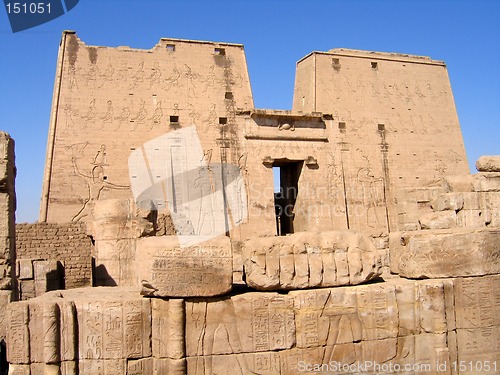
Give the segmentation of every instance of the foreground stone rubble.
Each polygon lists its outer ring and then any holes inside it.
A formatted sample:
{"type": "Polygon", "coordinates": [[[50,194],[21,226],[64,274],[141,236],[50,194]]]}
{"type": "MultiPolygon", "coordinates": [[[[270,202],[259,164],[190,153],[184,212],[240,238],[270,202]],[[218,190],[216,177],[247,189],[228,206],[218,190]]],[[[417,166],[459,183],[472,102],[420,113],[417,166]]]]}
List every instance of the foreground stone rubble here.
{"type": "Polygon", "coordinates": [[[59,56],[39,224],[15,224],[15,176],[14,143],[8,134],[0,133],[0,375],[105,375],[362,374],[494,374],[500,372],[500,156],[482,156],[477,163],[478,174],[469,174],[445,63],[421,56],[339,49],[312,53],[298,61],[293,111],[254,109],[243,45],[162,38],[151,51],[87,46],[72,32],[64,32],[59,56]],[[279,192],[273,190],[273,174],[279,170],[279,192]]]}

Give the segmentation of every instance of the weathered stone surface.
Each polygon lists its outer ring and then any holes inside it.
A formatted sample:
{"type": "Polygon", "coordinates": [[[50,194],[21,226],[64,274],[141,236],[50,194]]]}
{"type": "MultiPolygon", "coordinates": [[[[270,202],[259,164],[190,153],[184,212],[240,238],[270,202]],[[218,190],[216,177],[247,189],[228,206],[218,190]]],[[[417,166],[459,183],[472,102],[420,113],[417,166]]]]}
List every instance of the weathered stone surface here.
{"type": "Polygon", "coordinates": [[[500,192],[500,172],[488,173],[480,172],[472,176],[474,177],[473,186],[473,190],[477,192],[500,192]]]}
{"type": "Polygon", "coordinates": [[[457,218],[457,214],[453,211],[442,211],[440,212],[434,212],[424,215],[419,218],[419,222],[422,229],[448,229],[456,227],[457,218]]]}
{"type": "Polygon", "coordinates": [[[493,156],[481,156],[476,162],[476,167],[477,171],[482,172],[500,172],[500,155],[497,155],[493,156]]]}
{"type": "Polygon", "coordinates": [[[451,210],[456,211],[461,210],[464,206],[464,193],[447,193],[441,195],[436,198],[431,202],[431,206],[434,211],[440,211],[451,210]]]}
{"type": "Polygon", "coordinates": [[[487,209],[479,209],[475,210],[463,210],[458,212],[456,216],[457,227],[472,229],[475,228],[483,228],[489,224],[490,224],[492,219],[490,211],[487,209]]]}
{"type": "Polygon", "coordinates": [[[186,302],[186,353],[188,357],[195,356],[208,356],[222,354],[231,354],[261,352],[291,348],[295,343],[295,327],[293,299],[276,293],[247,293],[240,295],[218,299],[201,299],[186,302]]]}
{"type": "Polygon", "coordinates": [[[125,359],[151,357],[151,311],[150,300],[142,298],[137,291],[121,288],[83,288],[58,292],[50,292],[40,297],[26,301],[9,304],[9,322],[8,359],[10,363],[21,364],[39,363],[54,364],[73,361],[80,359],[80,373],[96,373],[100,362],[109,360],[110,364],[125,359]]]}
{"type": "MultiPolygon", "coordinates": [[[[323,365],[322,369],[335,373],[344,372],[327,366],[369,362],[378,366],[447,363],[477,356],[484,361],[498,359],[497,339],[500,315],[498,303],[500,275],[482,277],[415,281],[403,279],[391,279],[385,282],[355,286],[294,291],[285,294],[257,292],[221,297],[164,300],[141,298],[138,293],[122,288],[95,288],[92,302],[86,295],[90,289],[56,292],[51,292],[41,297],[11,305],[9,319],[12,329],[8,340],[14,343],[30,343],[9,348],[9,357],[16,371],[36,374],[40,373],[81,374],[249,374],[297,374],[315,370],[310,366],[323,365]],[[63,350],[52,344],[59,338],[63,350]],[[32,321],[27,329],[28,315],[32,321]],[[488,340],[486,347],[480,340],[488,340]],[[68,325],[73,318],[75,326],[68,325]],[[122,334],[121,342],[115,339],[122,334]],[[137,303],[137,309],[129,309],[137,303]]],[[[375,368],[369,371],[377,373],[397,373],[375,368]]],[[[367,372],[351,368],[347,373],[367,372]]]]}
{"type": "Polygon", "coordinates": [[[445,176],[444,181],[445,185],[448,191],[453,192],[470,192],[474,191],[473,188],[474,180],[473,176],[468,174],[466,175],[459,175],[445,176]]]}
{"type": "Polygon", "coordinates": [[[174,297],[207,296],[221,295],[230,291],[232,286],[232,254],[230,241],[228,237],[223,236],[205,241],[200,240],[198,244],[187,246],[181,246],[176,236],[141,238],[137,244],[137,252],[135,258],[135,272],[139,280],[142,280],[142,294],[148,296],[174,297]]]}
{"type": "Polygon", "coordinates": [[[412,233],[406,241],[405,250],[400,259],[398,268],[400,276],[412,278],[431,278],[450,277],[479,276],[500,273],[500,229],[466,230],[461,229],[453,231],[435,231],[431,233],[419,232],[412,233]]]}
{"type": "Polygon", "coordinates": [[[244,272],[246,281],[249,286],[261,290],[284,290],[359,284],[375,278],[381,274],[381,265],[377,250],[369,238],[355,231],[340,231],[336,232],[311,233],[307,232],[293,234],[285,237],[255,238],[247,240],[243,245],[244,272]]]}
{"type": "MultiPolygon", "coordinates": [[[[0,342],[5,341],[8,330],[6,326],[7,308],[9,301],[17,299],[17,280],[15,272],[16,268],[15,233],[15,204],[16,200],[15,191],[15,177],[16,173],[14,149],[14,141],[7,133],[0,131],[0,342]]],[[[4,355],[2,347],[0,345],[0,355],[4,355]]]]}
{"type": "Polygon", "coordinates": [[[152,349],[154,358],[169,358],[175,360],[179,360],[185,357],[185,322],[186,316],[184,299],[171,299],[167,300],[157,299],[151,299],[152,311],[152,325],[154,328],[152,334],[152,349]]]}

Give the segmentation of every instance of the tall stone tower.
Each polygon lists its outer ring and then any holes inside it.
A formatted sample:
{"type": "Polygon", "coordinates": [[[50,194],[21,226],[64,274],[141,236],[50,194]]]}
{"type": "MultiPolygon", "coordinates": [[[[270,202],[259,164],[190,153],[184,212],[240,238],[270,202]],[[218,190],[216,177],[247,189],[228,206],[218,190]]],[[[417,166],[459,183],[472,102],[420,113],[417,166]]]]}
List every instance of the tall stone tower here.
{"type": "MultiPolygon", "coordinates": [[[[235,164],[239,158],[236,134],[224,130],[234,125],[236,110],[254,107],[242,45],[185,40],[163,39],[150,50],[139,50],[126,47],[111,48],[87,46],[72,31],[63,32],[59,53],[48,142],[40,217],[40,221],[61,222],[84,220],[91,213],[92,203],[99,199],[131,197],[131,179],[138,178],[129,174],[129,156],[132,151],[141,149],[144,143],[166,133],[194,125],[201,140],[201,146],[210,156],[212,162],[221,163],[221,145],[225,147],[231,144],[231,152],[222,156],[235,164]],[[222,131],[219,124],[226,125],[222,131]]],[[[175,160],[189,152],[189,144],[174,148],[168,158],[175,160]]],[[[164,176],[150,176],[152,185],[164,176]]],[[[154,160],[159,155],[148,155],[154,160]]]]}
{"type": "Polygon", "coordinates": [[[468,174],[465,151],[445,63],[421,56],[342,49],[333,49],[327,52],[313,52],[298,62],[297,67],[293,107],[294,111],[329,113],[333,115],[333,137],[330,141],[336,157],[335,164],[343,175],[349,227],[358,229],[367,226],[395,229],[399,226],[395,207],[401,189],[432,183],[445,175],[468,174]]]}

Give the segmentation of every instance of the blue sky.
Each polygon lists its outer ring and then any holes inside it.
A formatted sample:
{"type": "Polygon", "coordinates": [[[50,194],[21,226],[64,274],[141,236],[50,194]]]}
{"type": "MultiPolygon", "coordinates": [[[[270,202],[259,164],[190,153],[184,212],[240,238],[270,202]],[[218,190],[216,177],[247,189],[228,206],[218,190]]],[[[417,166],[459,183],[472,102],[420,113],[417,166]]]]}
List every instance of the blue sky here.
{"type": "Polygon", "coordinates": [[[490,0],[463,1],[399,0],[374,1],[298,0],[214,0],[210,1],[170,0],[80,0],[79,4],[64,16],[32,29],[12,34],[5,9],[0,9],[0,129],[9,132],[15,140],[18,175],[16,182],[18,205],[17,222],[35,222],[38,217],[47,136],[58,47],[62,30],[76,30],[78,35],[86,44],[109,46],[127,45],[136,48],[150,49],[163,37],[244,43],[255,104],[258,108],[291,109],[296,61],[313,50],[325,51],[337,47],[426,55],[447,63],[469,163],[474,172],[474,162],[481,154],[500,154],[500,21],[500,1],[490,0]]]}

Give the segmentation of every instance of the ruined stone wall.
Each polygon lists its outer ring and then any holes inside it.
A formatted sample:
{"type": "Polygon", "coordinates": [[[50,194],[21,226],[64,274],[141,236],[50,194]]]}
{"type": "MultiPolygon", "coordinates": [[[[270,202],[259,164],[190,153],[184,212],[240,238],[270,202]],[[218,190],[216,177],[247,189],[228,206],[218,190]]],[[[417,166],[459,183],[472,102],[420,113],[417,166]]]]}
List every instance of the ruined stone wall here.
{"type": "Polygon", "coordinates": [[[306,112],[317,111],[334,115],[331,132],[333,168],[344,178],[349,228],[355,229],[398,230],[398,218],[394,203],[401,188],[420,186],[448,175],[467,174],[468,170],[464,147],[445,63],[427,57],[338,49],[326,52],[314,52],[298,62],[297,67],[293,110],[306,112]]]}
{"type": "MultiPolygon", "coordinates": [[[[16,288],[15,277],[14,278],[16,257],[15,250],[15,207],[16,203],[15,190],[15,179],[16,171],[15,167],[14,140],[6,133],[0,131],[0,343],[4,342],[7,331],[6,321],[5,321],[7,305],[12,300],[16,300],[17,296],[15,292],[16,288]]],[[[4,346],[0,345],[0,364],[5,356],[4,346]]]]}
{"type": "Polygon", "coordinates": [[[47,290],[63,288],[69,289],[92,285],[92,245],[90,237],[86,233],[86,227],[84,223],[71,223],[63,224],[45,223],[27,224],[16,224],[18,272],[20,293],[23,299],[43,294],[47,290]],[[47,278],[54,280],[50,286],[46,282],[47,278]],[[60,262],[59,267],[56,262],[60,262]]]}
{"type": "Polygon", "coordinates": [[[491,371],[500,354],[497,340],[499,333],[498,280],[497,276],[427,280],[399,280],[360,286],[303,290],[279,294],[275,292],[254,292],[214,298],[172,299],[157,299],[141,298],[136,292],[119,287],[86,289],[87,293],[65,291],[14,304],[9,311],[9,360],[13,370],[34,373],[89,374],[232,374],[300,374],[305,372],[346,373],[379,373],[394,374],[402,372],[420,374],[473,374],[477,366],[488,363],[491,371]],[[473,371],[459,369],[459,364],[473,361],[473,371]],[[379,366],[366,369],[358,366],[379,366]]]}

